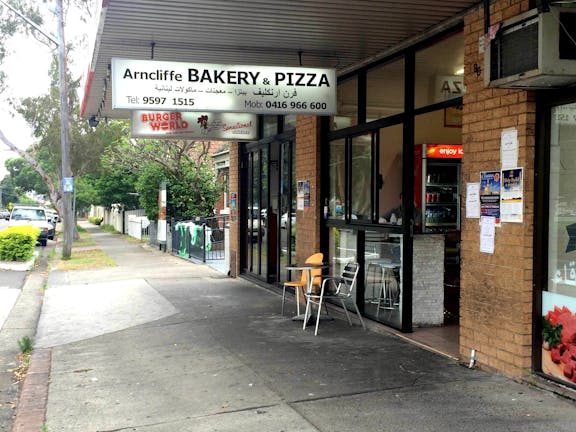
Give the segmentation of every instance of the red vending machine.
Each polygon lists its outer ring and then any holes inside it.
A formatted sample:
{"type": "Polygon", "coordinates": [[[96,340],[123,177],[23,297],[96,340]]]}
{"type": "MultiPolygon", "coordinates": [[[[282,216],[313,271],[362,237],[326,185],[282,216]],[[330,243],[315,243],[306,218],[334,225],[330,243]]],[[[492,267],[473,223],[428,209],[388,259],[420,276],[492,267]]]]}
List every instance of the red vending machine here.
{"type": "Polygon", "coordinates": [[[460,195],[461,159],[463,154],[462,145],[456,144],[420,144],[415,147],[415,192],[414,201],[420,223],[420,231],[426,233],[437,233],[460,230],[460,195]]]}

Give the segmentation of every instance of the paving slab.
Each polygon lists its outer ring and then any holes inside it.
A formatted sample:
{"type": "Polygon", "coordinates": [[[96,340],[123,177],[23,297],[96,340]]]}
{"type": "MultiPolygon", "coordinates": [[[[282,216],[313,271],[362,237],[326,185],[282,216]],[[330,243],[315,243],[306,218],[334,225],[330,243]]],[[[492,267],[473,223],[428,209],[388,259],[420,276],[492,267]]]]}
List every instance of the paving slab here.
{"type": "Polygon", "coordinates": [[[36,338],[36,346],[42,348],[55,346],[101,335],[159,319],[176,313],[177,309],[151,287],[144,279],[126,279],[121,281],[89,283],[65,286],[50,287],[46,292],[36,338]]]}
{"type": "Polygon", "coordinates": [[[20,294],[20,289],[15,288],[11,288],[3,286],[0,286],[0,329],[3,327],[4,323],[8,317],[17,299],[20,294]]]}

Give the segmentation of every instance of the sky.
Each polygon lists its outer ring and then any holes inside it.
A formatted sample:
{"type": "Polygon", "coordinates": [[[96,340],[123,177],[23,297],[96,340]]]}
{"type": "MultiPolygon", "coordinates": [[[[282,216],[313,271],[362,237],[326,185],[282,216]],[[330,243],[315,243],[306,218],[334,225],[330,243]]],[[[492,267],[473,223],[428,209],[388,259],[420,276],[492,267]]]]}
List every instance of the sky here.
{"type": "MultiPolygon", "coordinates": [[[[35,140],[29,127],[21,116],[9,108],[7,101],[11,98],[22,98],[40,96],[49,92],[50,80],[48,73],[52,57],[56,53],[53,45],[44,44],[32,37],[16,36],[9,40],[7,47],[9,54],[0,68],[7,74],[6,91],[0,94],[0,128],[6,137],[19,148],[25,149],[35,140]]],[[[70,66],[70,71],[75,78],[80,77],[89,67],[89,50],[85,49],[74,53],[74,62],[70,66]]],[[[66,23],[65,37],[67,44],[91,27],[81,23],[78,19],[68,19],[66,23]]],[[[0,141],[0,180],[6,175],[5,161],[19,155],[8,150],[5,144],[0,141]]],[[[48,21],[41,27],[45,32],[55,36],[57,32],[56,21],[48,21]]],[[[40,5],[46,11],[50,2],[40,5]]],[[[45,19],[51,19],[48,15],[45,19]]]]}

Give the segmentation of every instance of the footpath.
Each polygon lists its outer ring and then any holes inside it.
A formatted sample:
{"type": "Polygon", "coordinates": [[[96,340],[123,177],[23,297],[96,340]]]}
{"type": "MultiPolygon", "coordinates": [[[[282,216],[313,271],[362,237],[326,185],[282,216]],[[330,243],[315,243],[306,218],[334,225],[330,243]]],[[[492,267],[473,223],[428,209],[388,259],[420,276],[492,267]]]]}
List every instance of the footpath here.
{"type": "Polygon", "coordinates": [[[105,432],[120,431],[153,432],[273,431],[277,432],[394,431],[575,431],[576,404],[549,392],[493,374],[467,368],[450,359],[415,346],[393,335],[364,331],[358,324],[351,327],[342,318],[322,323],[316,338],[311,328],[303,332],[301,324],[290,319],[296,305],[289,304],[287,316],[280,315],[280,295],[241,279],[231,279],[206,265],[195,264],[137,244],[95,227],[87,227],[99,247],[115,261],[118,266],[95,270],[51,271],[37,328],[32,364],[21,394],[13,432],[105,432]]]}

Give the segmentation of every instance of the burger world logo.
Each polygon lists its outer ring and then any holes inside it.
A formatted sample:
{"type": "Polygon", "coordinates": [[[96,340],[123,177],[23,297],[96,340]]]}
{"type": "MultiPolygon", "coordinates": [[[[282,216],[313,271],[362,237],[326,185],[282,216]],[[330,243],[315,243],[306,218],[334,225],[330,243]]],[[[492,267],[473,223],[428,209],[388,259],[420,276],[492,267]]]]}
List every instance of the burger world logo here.
{"type": "Polygon", "coordinates": [[[178,112],[148,112],[146,113],[142,113],[140,118],[143,124],[147,123],[153,131],[181,131],[189,129],[189,124],[186,120],[182,119],[182,113],[178,112]]]}
{"type": "Polygon", "coordinates": [[[204,139],[220,139],[229,140],[240,138],[254,139],[257,135],[256,126],[257,118],[254,114],[236,113],[203,113],[183,111],[133,111],[132,116],[132,136],[137,137],[185,136],[191,139],[197,138],[204,139]]]}

